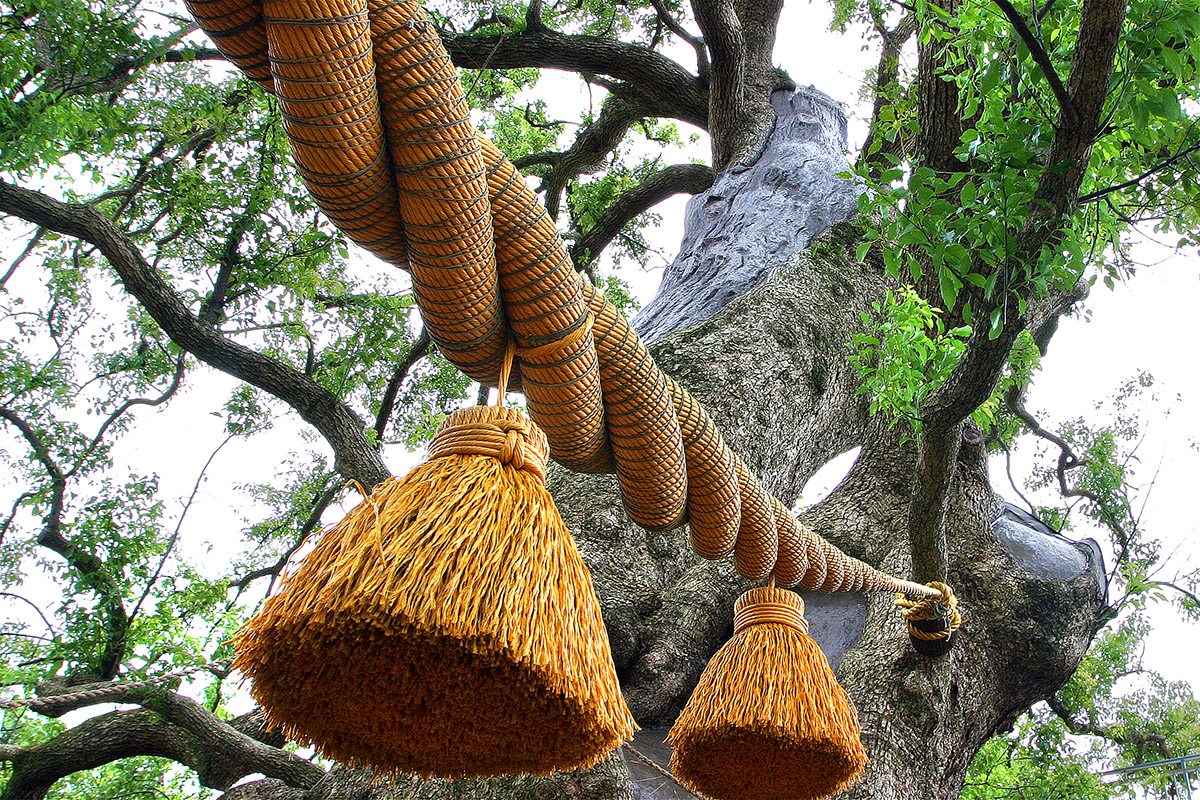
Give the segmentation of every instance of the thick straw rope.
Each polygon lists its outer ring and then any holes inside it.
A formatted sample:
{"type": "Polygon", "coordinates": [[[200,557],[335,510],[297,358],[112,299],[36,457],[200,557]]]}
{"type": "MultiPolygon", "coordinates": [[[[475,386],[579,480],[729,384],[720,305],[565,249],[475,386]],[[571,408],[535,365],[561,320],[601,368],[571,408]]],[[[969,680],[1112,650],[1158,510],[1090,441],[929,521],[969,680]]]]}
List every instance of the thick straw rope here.
{"type": "Polygon", "coordinates": [[[711,559],[733,552],[738,570],[754,580],[773,575],[780,585],[826,590],[893,591],[920,597],[939,597],[939,591],[885,574],[845,554],[797,522],[726,446],[703,407],[662,373],[635,332],[601,293],[574,272],[560,238],[535,196],[503,153],[471,127],[455,69],[418,3],[407,0],[188,0],[189,8],[222,51],[280,100],[298,165],[320,207],[355,240],[388,262],[411,269],[423,317],[441,351],[467,374],[495,386],[508,328],[522,351],[519,381],[528,399],[530,415],[547,433],[553,458],[579,471],[616,471],[626,510],[634,521],[650,529],[670,529],[690,521],[693,547],[711,559]],[[262,41],[266,41],[273,82],[266,79],[261,64],[262,41]]]}

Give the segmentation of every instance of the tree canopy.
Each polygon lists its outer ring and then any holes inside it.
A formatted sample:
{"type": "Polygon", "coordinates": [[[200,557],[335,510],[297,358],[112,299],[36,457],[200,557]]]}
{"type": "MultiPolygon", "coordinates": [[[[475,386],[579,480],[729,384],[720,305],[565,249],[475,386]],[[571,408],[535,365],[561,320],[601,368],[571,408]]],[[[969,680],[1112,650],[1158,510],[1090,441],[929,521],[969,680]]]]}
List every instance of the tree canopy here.
{"type": "MultiPolygon", "coordinates": [[[[0,3],[0,208],[10,243],[0,254],[0,584],[4,696],[41,702],[5,711],[0,756],[7,786],[0,797],[215,796],[254,774],[303,793],[324,778],[332,765],[295,754],[251,712],[228,667],[229,639],[348,494],[347,480],[371,488],[426,441],[447,411],[487,393],[443,360],[422,328],[406,273],[362,255],[319,211],[294,171],[275,98],[232,68],[179,4],[89,0],[0,3]],[[117,690],[97,700],[76,693],[99,685],[117,690]],[[135,682],[196,670],[148,687],[135,682]]],[[[1025,407],[1026,392],[1061,318],[1079,306],[1093,284],[1117,285],[1135,269],[1134,236],[1147,230],[1185,250],[1198,244],[1200,1],[1047,0],[1019,6],[1004,0],[830,0],[847,48],[869,45],[880,58],[863,85],[873,104],[868,137],[839,176],[857,199],[857,216],[803,246],[818,273],[842,249],[872,282],[823,371],[812,370],[806,392],[840,380],[842,397],[808,464],[774,483],[796,489],[821,462],[852,447],[901,465],[905,518],[888,521],[907,545],[901,568],[923,583],[956,573],[954,519],[975,448],[998,453],[1032,437],[1052,448],[1048,462],[1028,478],[1051,525],[1101,530],[1113,582],[1109,602],[1077,634],[1090,651],[1068,682],[973,735],[983,748],[938,797],[1128,797],[1094,776],[1099,769],[1186,754],[1200,739],[1192,690],[1146,671],[1140,654],[1152,599],[1165,597],[1194,619],[1198,575],[1161,576],[1162,546],[1141,525],[1129,458],[1139,439],[1133,386],[1110,421],[1074,420],[1052,430],[1025,407]]],[[[535,183],[577,266],[627,313],[637,310],[618,268],[648,262],[657,203],[676,194],[698,194],[757,163],[777,124],[773,95],[796,87],[774,56],[780,1],[530,2],[427,4],[472,101],[476,123],[535,183]],[[576,75],[590,110],[560,113],[538,83],[549,69],[576,75]],[[700,135],[712,142],[709,164],[692,163],[680,147],[700,135]]]]}

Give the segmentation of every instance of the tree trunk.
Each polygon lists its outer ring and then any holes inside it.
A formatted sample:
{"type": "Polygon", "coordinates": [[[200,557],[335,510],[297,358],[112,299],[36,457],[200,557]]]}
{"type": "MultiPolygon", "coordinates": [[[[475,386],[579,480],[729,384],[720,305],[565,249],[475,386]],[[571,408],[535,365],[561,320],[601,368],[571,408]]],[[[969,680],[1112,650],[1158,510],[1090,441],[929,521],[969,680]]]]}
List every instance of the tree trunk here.
{"type": "MultiPolygon", "coordinates": [[[[856,187],[844,179],[845,121],[836,103],[810,89],[773,97],[779,121],[759,161],[751,169],[723,173],[710,190],[690,201],[683,250],[664,278],[661,293],[635,321],[664,369],[704,402],[733,448],[783,501],[793,502],[806,481],[834,455],[863,447],[849,476],[831,496],[803,515],[806,523],[852,555],[902,577],[910,572],[910,551],[906,533],[917,449],[902,430],[869,417],[847,346],[890,284],[878,264],[857,262],[856,187]]],[[[880,800],[922,800],[958,797],[967,767],[979,747],[1036,701],[1053,693],[1072,673],[1091,641],[1105,600],[1092,551],[1001,518],[1003,505],[988,483],[986,454],[979,437],[964,436],[948,508],[949,574],[965,617],[957,645],[941,661],[929,662],[915,653],[888,596],[805,594],[813,637],[821,644],[857,707],[871,764],[861,782],[844,796],[880,800]]],[[[541,778],[373,783],[355,770],[338,770],[313,791],[244,795],[298,798],[501,797],[663,798],[689,796],[645,760],[666,764],[662,739],[713,652],[731,634],[733,601],[747,585],[726,561],[705,563],[689,551],[686,531],[647,532],[629,522],[620,509],[615,479],[557,471],[551,486],[593,575],[608,626],[613,655],[631,708],[644,729],[634,743],[594,769],[541,778]]]]}

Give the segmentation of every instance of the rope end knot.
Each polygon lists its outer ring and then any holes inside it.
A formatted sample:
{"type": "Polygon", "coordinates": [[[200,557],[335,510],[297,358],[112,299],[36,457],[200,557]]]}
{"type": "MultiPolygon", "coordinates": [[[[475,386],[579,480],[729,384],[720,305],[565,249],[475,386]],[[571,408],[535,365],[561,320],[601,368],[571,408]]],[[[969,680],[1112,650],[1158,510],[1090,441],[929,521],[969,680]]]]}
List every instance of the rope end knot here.
{"type": "Polygon", "coordinates": [[[935,581],[925,584],[938,592],[938,596],[919,600],[911,600],[902,594],[897,594],[896,605],[906,623],[913,646],[921,654],[933,658],[947,653],[955,640],[954,635],[961,625],[961,615],[957,607],[958,601],[950,585],[935,581]]]}

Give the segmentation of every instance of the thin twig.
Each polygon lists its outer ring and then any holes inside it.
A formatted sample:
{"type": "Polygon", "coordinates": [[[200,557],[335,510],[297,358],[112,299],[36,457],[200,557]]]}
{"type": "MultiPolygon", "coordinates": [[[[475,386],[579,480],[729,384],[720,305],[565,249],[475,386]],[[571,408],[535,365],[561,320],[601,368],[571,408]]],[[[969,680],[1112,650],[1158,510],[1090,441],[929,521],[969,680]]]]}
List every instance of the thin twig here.
{"type": "Polygon", "coordinates": [[[39,226],[35,231],[29,242],[2,277],[0,277],[0,290],[4,289],[6,284],[25,259],[37,245],[46,231],[44,227],[39,226]]]}
{"type": "Polygon", "coordinates": [[[181,384],[185,369],[185,357],[181,354],[177,359],[172,382],[164,392],[157,398],[135,398],[127,400],[107,417],[87,447],[77,460],[75,465],[64,475],[66,479],[72,478],[83,466],[87,458],[97,447],[110,426],[114,423],[132,407],[142,405],[152,407],[156,407],[164,403],[174,395],[181,384]]]}
{"type": "Polygon", "coordinates": [[[221,450],[238,435],[231,432],[214,450],[208,458],[197,477],[190,495],[183,508],[173,532],[170,540],[161,557],[158,565],[128,617],[128,622],[132,624],[153,587],[159,578],[170,554],[178,541],[183,523],[197,495],[201,485],[209,468],[221,450]]]}
{"type": "Polygon", "coordinates": [[[7,597],[21,601],[33,608],[34,610],[42,620],[56,641],[58,634],[51,623],[38,606],[31,601],[24,597],[10,592],[0,591],[0,597],[7,597]]]}
{"type": "Polygon", "coordinates": [[[1178,161],[1187,159],[1190,154],[1200,151],[1200,143],[1197,143],[1158,163],[1136,177],[1115,185],[1091,192],[1080,197],[1078,201],[1080,204],[1093,201],[1124,189],[1139,185],[1143,180],[1154,175],[1178,161]]]}

